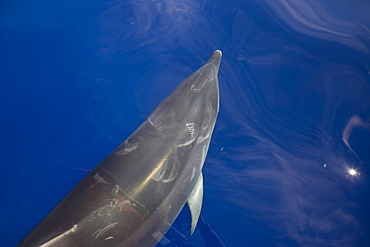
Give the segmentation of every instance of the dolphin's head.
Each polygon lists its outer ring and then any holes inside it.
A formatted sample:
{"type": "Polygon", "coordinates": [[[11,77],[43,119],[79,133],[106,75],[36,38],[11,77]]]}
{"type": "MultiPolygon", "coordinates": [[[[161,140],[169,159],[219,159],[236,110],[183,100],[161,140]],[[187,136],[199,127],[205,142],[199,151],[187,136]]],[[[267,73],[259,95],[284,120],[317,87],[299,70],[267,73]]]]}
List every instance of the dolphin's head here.
{"type": "Polygon", "coordinates": [[[149,122],[159,131],[164,131],[170,135],[176,135],[179,140],[183,140],[184,143],[189,143],[193,141],[198,137],[204,136],[202,139],[208,139],[213,130],[219,108],[219,97],[218,74],[222,54],[220,50],[215,50],[205,64],[187,78],[165,99],[161,102],[153,113],[148,118],[149,122]]]}
{"type": "Polygon", "coordinates": [[[217,77],[221,59],[222,54],[221,51],[217,50],[213,52],[213,53],[204,66],[203,66],[195,72],[188,78],[190,82],[191,86],[191,91],[194,93],[198,93],[202,91],[204,87],[210,86],[206,84],[212,84],[210,83],[216,84],[218,83],[218,79],[217,77]],[[192,77],[194,76],[195,78],[192,77]]]}

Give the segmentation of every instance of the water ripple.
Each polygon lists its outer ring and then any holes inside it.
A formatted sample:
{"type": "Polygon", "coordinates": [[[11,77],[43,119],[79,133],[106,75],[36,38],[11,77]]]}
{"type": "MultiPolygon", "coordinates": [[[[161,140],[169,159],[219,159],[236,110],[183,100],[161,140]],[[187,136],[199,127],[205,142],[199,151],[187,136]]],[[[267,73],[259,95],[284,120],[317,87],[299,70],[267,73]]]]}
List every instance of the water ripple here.
{"type": "Polygon", "coordinates": [[[303,1],[281,0],[276,1],[261,1],[263,6],[282,27],[289,32],[297,32],[312,37],[344,44],[362,52],[369,53],[369,44],[365,43],[369,36],[370,31],[368,27],[360,24],[341,19],[335,16],[322,6],[319,2],[313,1],[303,1]]]}

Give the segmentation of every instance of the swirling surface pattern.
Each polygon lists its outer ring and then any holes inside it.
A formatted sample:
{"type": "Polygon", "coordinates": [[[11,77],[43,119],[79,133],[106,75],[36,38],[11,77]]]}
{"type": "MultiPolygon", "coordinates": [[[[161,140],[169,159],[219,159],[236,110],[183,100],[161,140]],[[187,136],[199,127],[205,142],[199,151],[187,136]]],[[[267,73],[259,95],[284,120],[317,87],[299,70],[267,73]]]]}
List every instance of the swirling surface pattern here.
{"type": "Polygon", "coordinates": [[[0,246],[14,246],[57,204],[80,179],[127,137],[176,86],[193,71],[202,65],[214,50],[222,49],[223,55],[219,76],[221,98],[220,113],[204,168],[204,199],[201,219],[193,236],[189,236],[190,217],[186,207],[159,246],[172,242],[173,246],[370,246],[370,168],[370,2],[361,0],[348,1],[342,0],[261,0],[201,1],[197,0],[103,1],[40,1],[36,4],[23,0],[0,3],[0,86],[1,138],[0,142],[2,175],[0,194],[0,246]]]}

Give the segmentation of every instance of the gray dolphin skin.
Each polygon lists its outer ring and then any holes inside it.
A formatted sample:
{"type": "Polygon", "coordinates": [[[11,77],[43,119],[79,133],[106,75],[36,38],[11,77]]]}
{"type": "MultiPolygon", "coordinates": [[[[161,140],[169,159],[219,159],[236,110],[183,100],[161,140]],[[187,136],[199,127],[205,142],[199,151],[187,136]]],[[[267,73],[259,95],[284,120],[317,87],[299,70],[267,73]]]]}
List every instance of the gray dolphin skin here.
{"type": "Polygon", "coordinates": [[[102,161],[84,178],[71,191],[21,242],[16,246],[66,246],[70,247],[81,246],[130,246],[149,247],[157,244],[172,224],[184,206],[187,201],[190,210],[192,219],[191,228],[191,235],[195,228],[201,211],[203,194],[203,179],[201,171],[206,157],[219,109],[219,97],[218,74],[222,53],[217,49],[204,65],[183,81],[169,96],[165,98],[131,136],[102,161]]]}

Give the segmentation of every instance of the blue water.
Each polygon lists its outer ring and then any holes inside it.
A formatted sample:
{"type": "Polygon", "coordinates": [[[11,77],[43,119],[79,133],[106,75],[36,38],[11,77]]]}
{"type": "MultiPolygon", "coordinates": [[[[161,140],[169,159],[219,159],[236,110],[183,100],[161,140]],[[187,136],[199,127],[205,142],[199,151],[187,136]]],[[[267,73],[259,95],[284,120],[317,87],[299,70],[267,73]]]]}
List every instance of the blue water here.
{"type": "Polygon", "coordinates": [[[297,0],[167,1],[44,1],[15,0],[0,2],[0,163],[1,167],[0,192],[0,246],[14,246],[98,163],[133,132],[163,98],[194,70],[201,66],[215,49],[222,49],[223,55],[219,76],[221,99],[220,112],[203,172],[205,191],[201,221],[194,235],[189,236],[190,213],[186,207],[160,246],[170,241],[177,246],[370,246],[370,16],[370,2],[365,0],[327,0],[323,1],[297,0]],[[358,172],[352,176],[348,169],[354,169],[358,172]]]}

